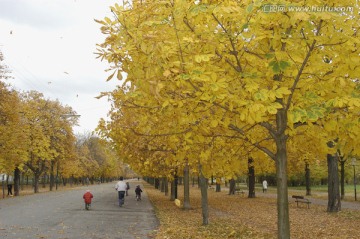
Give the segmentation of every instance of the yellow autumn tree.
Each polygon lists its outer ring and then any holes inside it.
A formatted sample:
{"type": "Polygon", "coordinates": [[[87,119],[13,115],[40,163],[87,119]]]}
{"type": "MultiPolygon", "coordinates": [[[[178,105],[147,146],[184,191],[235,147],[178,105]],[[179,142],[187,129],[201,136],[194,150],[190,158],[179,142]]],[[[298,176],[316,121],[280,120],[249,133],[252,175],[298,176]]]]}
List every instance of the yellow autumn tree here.
{"type": "Polygon", "coordinates": [[[74,149],[70,146],[74,141],[71,125],[73,124],[68,121],[63,119],[63,115],[67,114],[72,111],[70,107],[64,107],[57,101],[52,101],[48,99],[45,99],[41,93],[34,91],[22,93],[21,116],[21,125],[23,141],[26,146],[27,155],[22,160],[22,165],[30,169],[34,176],[34,192],[37,193],[39,191],[38,184],[40,176],[49,168],[53,184],[55,165],[57,168],[61,161],[64,161],[64,157],[74,149]]]}
{"type": "MultiPolygon", "coordinates": [[[[172,132],[182,132],[185,138],[187,133],[191,132],[192,142],[182,141],[183,150],[186,146],[195,147],[202,137],[212,137],[222,131],[223,137],[236,137],[245,144],[265,153],[275,162],[277,178],[278,222],[278,238],[290,238],[290,231],[287,186],[288,150],[289,138],[308,132],[310,138],[315,128],[323,133],[320,147],[325,147],[322,142],[333,140],[330,128],[323,125],[341,111],[344,118],[355,119],[360,105],[358,75],[359,71],[358,31],[359,27],[358,6],[351,1],[342,1],[343,6],[352,6],[349,10],[339,7],[337,1],[327,1],[325,6],[332,7],[333,11],[306,11],[307,7],[318,6],[318,1],[285,1],[280,5],[271,5],[265,1],[168,1],[136,1],[112,7],[114,18],[106,17],[102,22],[102,33],[109,35],[99,49],[100,57],[108,61],[116,74],[127,73],[126,84],[131,85],[129,90],[120,89],[124,94],[113,93],[114,101],[129,101],[139,108],[153,107],[139,116],[135,126],[141,125],[140,134],[156,135],[172,132]],[[164,122],[155,123],[154,116],[158,119],[167,120],[169,128],[163,128],[164,122]],[[174,126],[170,121],[179,118],[174,126]],[[318,127],[311,126],[318,123],[318,127]]],[[[203,153],[200,157],[202,166],[212,161],[211,154],[203,153]]],[[[357,127],[348,127],[349,131],[356,135],[357,127]]],[[[114,108],[113,117],[125,117],[117,112],[114,108]]],[[[334,149],[326,149],[328,153],[335,153],[334,149]]]]}
{"type": "Polygon", "coordinates": [[[15,90],[11,89],[10,85],[6,84],[6,79],[10,78],[10,72],[6,65],[3,63],[4,57],[0,50],[0,136],[0,172],[6,173],[10,175],[15,167],[18,163],[19,159],[25,153],[21,138],[21,129],[22,128],[18,127],[20,120],[19,108],[20,102],[19,94],[15,90]]]}
{"type": "Polygon", "coordinates": [[[23,143],[22,136],[21,127],[19,127],[20,121],[20,114],[18,111],[20,107],[20,100],[19,96],[17,92],[11,89],[0,80],[0,136],[0,171],[4,172],[10,175],[12,174],[15,167],[19,165],[26,151],[25,145],[23,143]]]}

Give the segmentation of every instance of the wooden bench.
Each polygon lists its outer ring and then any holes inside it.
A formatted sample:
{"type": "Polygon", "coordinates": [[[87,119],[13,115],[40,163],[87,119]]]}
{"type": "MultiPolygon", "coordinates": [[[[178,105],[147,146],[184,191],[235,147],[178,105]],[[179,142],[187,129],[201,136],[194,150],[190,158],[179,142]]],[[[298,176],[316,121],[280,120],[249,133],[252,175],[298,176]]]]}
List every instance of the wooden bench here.
{"type": "Polygon", "coordinates": [[[293,195],[292,198],[295,198],[295,202],[297,203],[297,207],[298,207],[298,203],[306,203],[308,206],[309,209],[309,205],[312,203],[309,201],[310,200],[303,197],[305,196],[301,196],[293,195]]]}
{"type": "Polygon", "coordinates": [[[241,194],[243,197],[245,194],[245,192],[239,187],[235,187],[235,190],[236,194],[241,194]]]}

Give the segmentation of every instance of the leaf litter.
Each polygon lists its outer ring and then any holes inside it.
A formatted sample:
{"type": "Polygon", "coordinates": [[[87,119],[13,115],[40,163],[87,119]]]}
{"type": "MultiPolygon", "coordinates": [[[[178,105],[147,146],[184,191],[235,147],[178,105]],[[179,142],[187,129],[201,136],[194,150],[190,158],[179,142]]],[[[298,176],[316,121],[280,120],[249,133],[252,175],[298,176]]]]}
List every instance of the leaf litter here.
{"type": "MultiPolygon", "coordinates": [[[[234,238],[245,239],[264,239],[277,238],[277,210],[275,198],[265,197],[248,198],[237,195],[229,195],[224,191],[220,192],[208,191],[209,223],[207,226],[202,225],[202,221],[201,198],[200,189],[196,187],[190,187],[190,203],[192,208],[189,210],[185,210],[176,206],[173,201],[170,201],[170,196],[166,196],[161,192],[150,185],[145,185],[148,196],[154,206],[160,225],[154,238],[159,239],[185,239],[189,238],[196,239],[234,238]]],[[[326,206],[311,204],[309,210],[306,205],[297,207],[295,202],[289,199],[289,207],[291,238],[306,239],[310,238],[345,239],[351,239],[360,238],[360,212],[356,210],[345,209],[337,213],[330,213],[326,212],[326,206]]],[[[178,190],[179,200],[183,203],[183,187],[179,185],[178,190]]]]}

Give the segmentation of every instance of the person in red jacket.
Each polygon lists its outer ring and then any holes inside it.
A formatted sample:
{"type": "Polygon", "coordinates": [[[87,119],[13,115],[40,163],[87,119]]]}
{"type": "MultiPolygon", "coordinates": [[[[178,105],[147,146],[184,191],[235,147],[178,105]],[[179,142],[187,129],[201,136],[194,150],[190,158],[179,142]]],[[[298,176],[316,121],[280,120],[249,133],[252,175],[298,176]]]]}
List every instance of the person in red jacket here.
{"type": "Polygon", "coordinates": [[[83,197],[85,204],[85,209],[88,210],[89,210],[90,206],[91,206],[91,202],[93,197],[93,194],[91,194],[90,190],[86,190],[86,192],[83,196],[83,197]]]}

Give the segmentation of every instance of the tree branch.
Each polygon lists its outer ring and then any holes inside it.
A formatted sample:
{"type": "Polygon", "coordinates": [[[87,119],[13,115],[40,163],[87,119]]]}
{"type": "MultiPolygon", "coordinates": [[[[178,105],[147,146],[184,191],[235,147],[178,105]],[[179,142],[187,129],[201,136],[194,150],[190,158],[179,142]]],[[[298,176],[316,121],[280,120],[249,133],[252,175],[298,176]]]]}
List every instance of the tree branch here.
{"type": "Polygon", "coordinates": [[[220,21],[215,15],[213,12],[212,15],[213,16],[215,20],[228,36],[228,38],[232,47],[232,52],[236,60],[237,65],[235,69],[239,72],[242,72],[242,69],[240,61],[238,57],[237,56],[238,51],[237,50],[234,42],[232,38],[231,39],[231,35],[220,21]]]}
{"type": "Polygon", "coordinates": [[[260,145],[261,142],[264,141],[269,140],[272,138],[267,138],[255,143],[252,143],[245,135],[243,130],[232,124],[231,125],[230,123],[229,128],[235,131],[240,133],[240,134],[245,137],[241,138],[247,142],[260,150],[266,154],[272,159],[275,160],[275,154],[272,152],[267,148],[260,145]]]}
{"type": "Polygon", "coordinates": [[[156,134],[146,134],[140,133],[136,131],[132,128],[129,129],[134,133],[134,134],[139,136],[154,137],[161,137],[175,135],[183,134],[191,131],[191,129],[190,128],[183,131],[172,133],[156,134]]]}
{"type": "MultiPolygon", "coordinates": [[[[300,68],[293,84],[290,90],[291,92],[291,93],[286,104],[285,111],[287,112],[290,107],[291,102],[297,85],[300,80],[300,78],[310,57],[313,50],[314,50],[316,42],[315,38],[310,46],[308,51],[302,64],[300,68]]],[[[319,24],[317,29],[316,36],[318,36],[321,28],[322,26],[322,20],[320,20],[319,24]]]]}

